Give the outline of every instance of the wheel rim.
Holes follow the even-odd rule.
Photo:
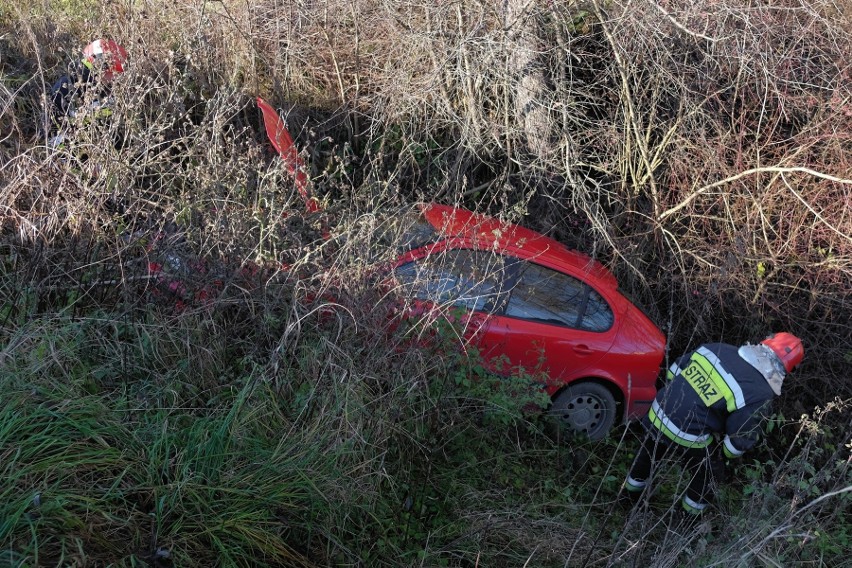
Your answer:
[[[593,434],[605,422],[607,411],[603,401],[597,397],[587,394],[572,397],[561,412],[561,417],[568,427],[575,431]]]

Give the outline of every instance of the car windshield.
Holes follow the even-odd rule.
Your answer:
[[[388,215],[384,223],[377,232],[377,237],[381,245],[386,248],[395,250],[399,253],[404,253],[435,242],[439,239],[439,235],[432,225],[425,219],[419,206],[413,206],[400,209],[394,214]]]

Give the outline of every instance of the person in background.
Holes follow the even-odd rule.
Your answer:
[[[667,371],[667,385],[659,391],[647,417],[643,421],[647,434],[624,483],[626,494],[631,502],[636,502],[648,483],[653,467],[666,454],[679,457],[690,480],[681,502],[687,514],[700,515],[712,501],[711,488],[712,470],[710,448],[716,434],[724,434],[722,448],[726,458],[738,458],[757,443],[765,413],[773,398],[780,395],[784,379],[804,358],[804,349],[801,340],[790,333],[782,332],[770,336],[757,345],[747,344],[739,347],[725,343],[705,344],[679,358]]]
[[[116,74],[124,72],[128,59],[127,50],[112,39],[99,39],[90,43],[84,48],[81,60],[70,65],[67,73],[55,82],[51,90],[51,117],[56,133],[50,141],[48,146],[55,148],[61,146],[74,122],[106,117],[112,115],[113,98],[109,89]]]

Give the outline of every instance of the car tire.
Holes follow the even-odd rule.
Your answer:
[[[584,435],[593,440],[598,440],[604,438],[615,424],[618,410],[618,405],[612,393],[603,385],[593,382],[578,382],[570,385],[564,389],[554,398],[549,414],[556,419],[568,430],[576,434]]]

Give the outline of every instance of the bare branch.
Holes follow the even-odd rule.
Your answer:
[[[803,173],[829,181],[842,184],[848,184],[852,185],[852,179],[847,179],[841,178],[820,172],[804,167],[789,167],[768,166],[764,167],[752,168],[740,173],[704,186],[696,190],[683,200],[677,205],[664,211],[659,217],[661,221],[676,213],[684,208],[697,198],[706,193],[714,189],[752,175],[764,173]]]

